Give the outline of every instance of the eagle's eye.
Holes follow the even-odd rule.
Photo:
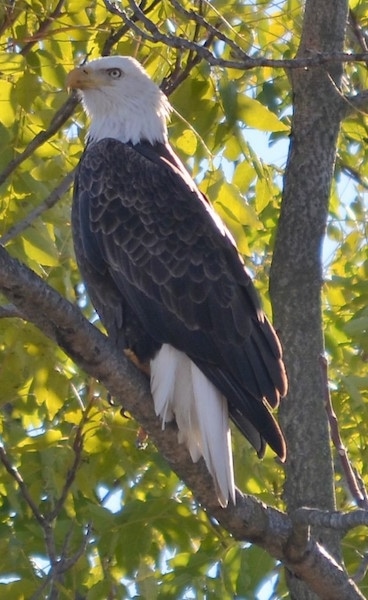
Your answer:
[[[114,79],[117,79],[121,77],[122,73],[121,69],[117,68],[110,68],[112,69],[107,69],[107,72],[110,77]]]

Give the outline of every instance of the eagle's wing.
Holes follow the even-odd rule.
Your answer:
[[[255,289],[229,234],[169,147],[162,144],[131,146],[112,139],[104,139],[87,147],[77,172],[75,201],[73,213],[75,235],[76,251],[92,299],[110,335],[118,340],[119,330],[130,324],[130,333],[124,332],[129,344],[132,328],[140,342],[137,354],[153,354],[163,343],[167,343],[186,354],[227,398],[231,417],[259,452],[263,452],[265,439],[282,459],[286,453],[283,437],[267,406],[275,407],[286,390],[286,378],[277,336],[261,309]],[[149,350],[143,348],[147,342]]]

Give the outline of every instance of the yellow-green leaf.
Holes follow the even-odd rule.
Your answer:
[[[13,85],[8,81],[0,80],[0,120],[4,125],[8,127],[12,125],[14,121],[15,115],[14,109],[10,99],[11,91],[12,93]]]
[[[176,140],[175,144],[176,148],[184,153],[189,156],[193,155],[195,153],[197,146],[197,137],[191,129],[186,129],[180,137]]]
[[[280,121],[276,115],[258,101],[245,95],[238,97],[239,116],[245,124],[252,128],[267,131],[288,131],[289,127]]]

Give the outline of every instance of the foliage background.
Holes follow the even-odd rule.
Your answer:
[[[20,320],[4,298],[0,324],[1,451],[4,463],[0,472],[0,586],[2,598],[133,598],[249,598],[286,597],[287,591],[281,570],[272,558],[255,545],[238,543],[200,510],[190,491],[181,484],[151,443],[137,444],[137,425],[108,399],[104,390],[79,370],[63,351],[45,338],[32,324]],[[70,229],[70,175],[82,152],[86,127],[85,115],[65,89],[65,74],[79,62],[111,52],[136,56],[168,93],[175,109],[170,126],[170,140],[234,234],[270,314],[267,284],[282,189],[283,160],[270,165],[259,154],[258,134],[286,157],[292,107],[291,87],[286,71],[269,67],[246,70],[212,67],[205,61],[196,61],[193,53],[144,39],[127,26],[108,2],[32,0],[0,4],[0,233],[8,251],[30,267],[64,296],[81,307],[90,320],[97,321],[82,287],[74,258]],[[350,459],[363,481],[367,482],[368,284],[366,205],[368,180],[366,113],[353,111],[342,125],[331,199],[324,264],[324,326],[333,401],[344,443],[349,446]],[[302,5],[296,1],[217,1],[200,3],[207,20],[253,58],[290,59],[296,55],[302,28]],[[234,438],[236,481],[242,490],[282,509],[283,470],[269,452],[261,463],[236,432]],[[166,34],[203,42],[209,33],[184,15],[173,2],[161,1],[143,4],[147,14]],[[364,531],[356,528],[345,540],[343,550],[348,572],[354,572],[367,549]],[[350,2],[351,11],[347,50],[360,51],[362,42],[357,33],[368,24],[364,0]],[[366,63],[353,63],[345,69],[345,93],[355,94],[367,88]],[[353,504],[337,461],[336,486],[338,509],[346,510]],[[218,59],[231,60],[236,50],[219,41],[214,50]],[[20,494],[18,477],[4,467],[8,464],[16,468],[24,487]],[[44,528],[43,514],[53,514],[52,526]],[[54,575],[57,561],[65,567]],[[195,3],[181,2],[188,11]],[[267,582],[262,594],[257,591]]]

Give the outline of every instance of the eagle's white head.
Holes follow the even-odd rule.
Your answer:
[[[96,141],[108,137],[135,144],[143,140],[147,140],[151,143],[167,141],[167,128],[166,123],[171,107],[166,97],[148,75],[141,65],[133,58],[125,55],[99,58],[77,68],[70,72],[67,78],[67,87],[80,90],[83,103],[91,119],[89,139]]]

